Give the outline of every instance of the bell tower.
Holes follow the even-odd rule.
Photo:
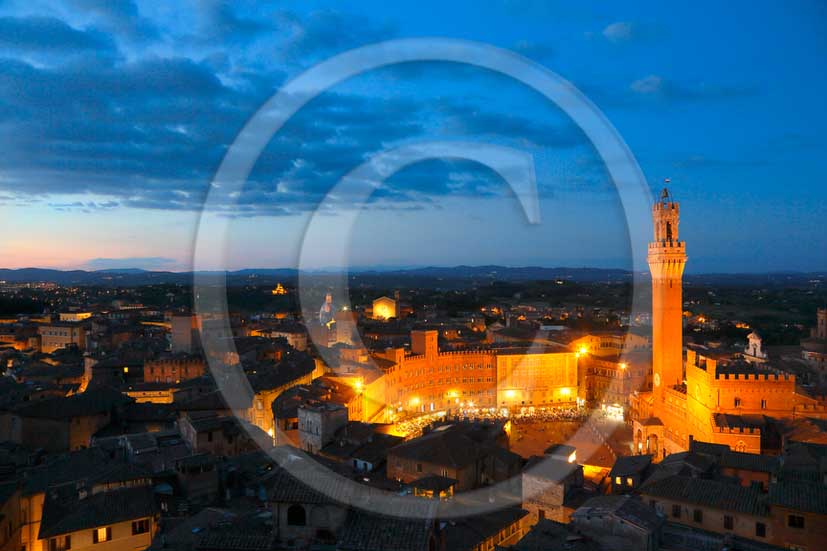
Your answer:
[[[654,240],[649,244],[648,259],[652,280],[652,331],[654,390],[655,400],[662,401],[664,389],[683,383],[682,338],[682,276],[686,261],[685,243],[679,240],[679,205],[673,199],[665,187],[659,199],[653,207]]]

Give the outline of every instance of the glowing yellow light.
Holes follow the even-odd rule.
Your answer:
[[[272,438],[274,437],[274,430],[272,428],[267,431],[268,435]]]
[[[467,405],[468,405],[469,408],[473,408],[474,405],[472,401],[469,401]]]
[[[278,283],[276,287],[271,291],[272,295],[284,295],[288,293],[281,283]]]
[[[124,367],[123,370],[124,373],[128,373],[128,367]]]
[[[588,353],[588,348],[585,346],[581,346],[578,352],[580,353],[578,354],[584,355]]]
[[[505,395],[507,398],[512,399],[516,396],[516,392],[513,390],[506,390]]]
[[[417,397],[412,397],[409,402],[411,406],[418,406],[420,403],[420,399]]]
[[[560,390],[560,394],[563,396],[569,396],[571,393],[571,389],[569,388],[561,388]]]
[[[388,319],[394,316],[394,314],[389,306],[385,304],[380,304],[375,306],[374,317],[378,319]]]
[[[620,369],[625,370],[627,368],[627,364],[625,363],[620,363],[619,365]]]
[[[357,380],[354,386],[357,391],[360,392],[362,391],[363,387],[364,386],[362,381],[361,380]]]

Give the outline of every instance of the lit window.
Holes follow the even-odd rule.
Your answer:
[[[627,485],[631,487],[633,486],[633,480],[631,477],[627,477],[626,482]]]
[[[110,541],[112,538],[112,534],[111,527],[104,527],[93,530],[92,537],[95,544]]]

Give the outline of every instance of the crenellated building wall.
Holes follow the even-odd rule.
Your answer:
[[[726,359],[722,361],[699,354],[689,348],[683,361],[681,279],[686,258],[684,242],[678,240],[679,208],[665,189],[660,200],[652,207],[655,240],[649,245],[649,265],[652,276],[653,392],[638,394],[631,399],[635,448],[638,453],[651,453],[657,461],[669,454],[687,450],[693,439],[728,445],[734,450],[755,453],[762,452],[762,433],[766,418],[789,419],[802,415],[824,418],[827,414],[826,404],[797,390],[795,375],[771,368],[769,362]]]
[[[389,408],[394,411],[428,412],[463,407],[505,407],[509,408],[532,407],[550,407],[574,404],[578,396],[577,354],[570,352],[536,353],[508,350],[438,351],[438,331],[413,331],[412,336],[411,354],[407,356],[404,349],[389,349],[377,355],[393,364],[385,369],[386,395]]]

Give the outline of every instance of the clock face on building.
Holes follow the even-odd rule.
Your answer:
[[[660,381],[661,383],[660,376],[658,373],[655,373],[654,376],[654,384],[656,387],[660,386]]]

